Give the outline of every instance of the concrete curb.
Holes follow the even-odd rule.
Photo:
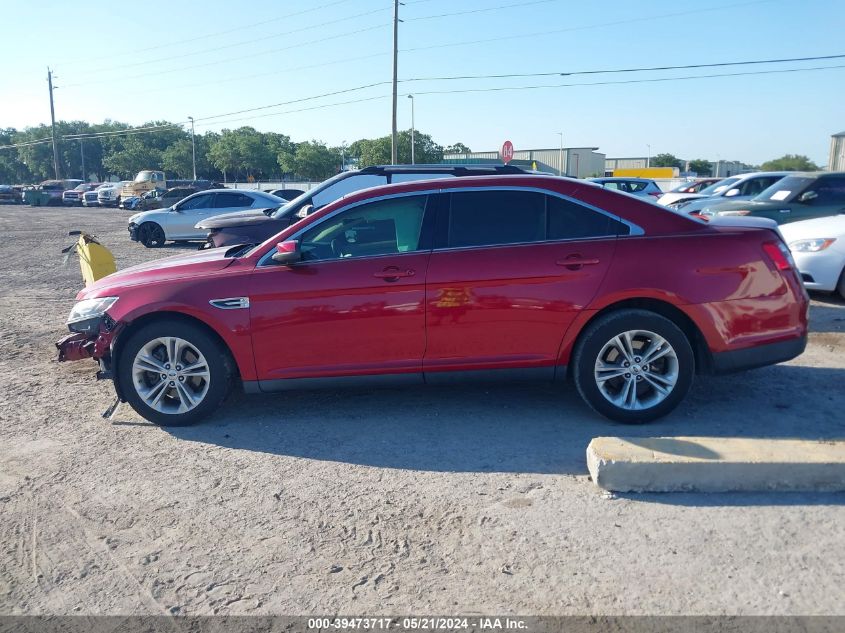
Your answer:
[[[593,482],[603,489],[620,492],[670,492],[785,491],[830,492],[845,491],[845,440],[812,440],[687,437],[628,438],[616,437],[599,437],[593,439],[587,448],[587,463]]]

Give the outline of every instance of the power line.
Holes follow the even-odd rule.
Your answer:
[[[760,71],[752,71],[733,73],[724,73],[675,77],[655,78],[579,83],[536,85],[505,87],[496,87],[461,89],[449,90],[417,91],[412,94],[419,95],[452,94],[487,92],[495,92],[517,90],[529,90],[549,88],[630,84],[679,81],[708,78],[729,77],[760,75],[838,69],[845,68],[845,64],[841,65],[791,69],[780,69]]]
[[[791,73],[810,71],[829,70],[845,68],[844,64],[842,65],[789,69],[781,69],[732,73],[722,73],[676,77],[617,80],[583,83],[573,83],[534,85],[511,87],[496,87],[431,91],[414,91],[413,95],[428,95],[474,93],[520,90],[553,89],[571,87],[613,85],[681,81],[699,79]],[[272,116],[315,110],[337,106],[390,98],[389,94],[376,96],[328,104],[322,104],[305,108],[268,113],[229,120],[219,121],[203,125],[209,125],[250,120]],[[404,97],[412,93],[404,93],[397,96]],[[225,114],[217,117],[229,116]]]
[[[345,32],[332,36],[323,37],[309,42],[303,42],[275,49],[262,51],[238,57],[230,58],[222,61],[228,62],[239,61],[301,47],[310,44],[343,38],[387,27],[387,24],[380,24]],[[212,66],[216,66],[224,62],[218,60],[209,62],[170,69],[154,71],[121,77],[122,81],[144,78],[150,76],[157,76]],[[88,82],[84,82],[65,85],[63,88],[76,87],[113,82],[113,79],[102,79]]]
[[[558,0],[535,0],[530,2],[519,2],[506,5],[469,10],[410,18],[403,19],[404,22],[421,21],[441,18],[481,13],[511,8],[523,8],[534,5],[541,4],[560,1]]]
[[[47,137],[42,139],[11,144],[5,145],[0,146],[0,149],[6,149],[31,146],[52,142],[52,137]]]
[[[107,72],[111,70],[143,66],[153,63],[178,59],[244,46],[271,39],[276,39],[283,36],[316,29],[342,22],[346,22],[353,19],[383,12],[389,10],[389,6],[356,14],[296,29],[275,33],[260,37],[255,37],[248,40],[198,50],[183,54],[166,56],[132,63],[95,69],[88,72]]]
[[[150,51],[193,42],[246,29],[255,27],[317,11],[352,1],[353,0],[335,0],[335,1],[300,11],[279,16],[265,20],[244,25],[221,31],[213,32],[187,39],[181,39],[177,42],[170,42],[153,46],[115,54],[113,57],[129,55],[134,55],[138,53]],[[81,59],[71,60],[64,63],[69,64],[100,59],[100,57],[91,57]]]
[[[694,14],[731,9],[739,7],[771,2],[776,0],[750,0],[750,1],[714,7],[697,9],[672,13],[665,13],[658,15],[646,16],[614,21],[603,21],[598,23],[523,34],[496,36],[498,37],[475,40],[469,40],[404,49],[399,52],[413,52],[493,42],[499,42],[509,40],[557,34],[568,32],[623,25],[672,17],[680,17]]]
[[[442,76],[436,77],[423,77],[400,80],[404,82],[466,80],[483,79],[520,78],[551,76],[566,76],[600,74],[641,72],[720,67],[796,62],[829,60],[845,58],[845,54],[820,56],[771,59],[726,62],[665,66],[573,71],[558,71],[535,73],[518,73],[483,75]]]

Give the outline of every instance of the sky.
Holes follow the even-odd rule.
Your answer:
[[[639,0],[405,0],[400,8],[398,128],[411,128],[412,93],[416,128],[446,146],[459,141],[476,151],[494,151],[509,139],[517,149],[558,148],[561,131],[566,147],[597,147],[610,158],[669,152],[684,159],[738,160],[754,164],[788,153],[805,154],[821,166],[827,162],[831,134],[845,130],[845,59],[627,73],[571,74],[581,72],[836,55],[845,55],[841,34],[845,11],[844,0]],[[242,4],[223,0],[115,2],[111,0],[80,0],[71,6],[64,0],[4,3],[3,54],[0,59],[0,127],[20,128],[50,122],[46,67],[54,68],[56,119],[101,122],[107,118],[136,125],[155,120],[184,121],[193,115],[197,132],[244,126],[287,134],[295,141],[317,139],[334,146],[391,133],[392,0],[251,0]],[[571,73],[555,76],[437,80],[430,78],[534,73]],[[764,72],[760,74],[687,79],[680,77]],[[286,105],[232,114],[278,103]],[[769,71],[829,67],[825,70]]]

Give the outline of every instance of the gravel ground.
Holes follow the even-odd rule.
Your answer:
[[[56,364],[53,342],[65,332],[64,321],[82,281],[74,259],[64,268],[59,253],[71,228],[95,232],[115,252],[119,268],[186,250],[187,246],[150,250],[128,241],[123,210],[0,208],[0,335],[0,513],[0,614],[300,614],[304,613],[735,614],[845,614],[842,589],[845,584],[845,494],[690,494],[614,496],[601,493],[587,478],[584,449],[592,436],[616,434],[826,438],[845,437],[845,303],[822,295],[814,299],[808,352],[790,363],[729,377],[698,379],[686,403],[664,421],[642,428],[619,427],[590,413],[571,390],[543,385],[304,393],[276,396],[234,396],[209,422],[188,429],[166,430],[147,424],[124,405],[112,423],[99,418],[113,398],[110,384],[94,382],[92,362]]]

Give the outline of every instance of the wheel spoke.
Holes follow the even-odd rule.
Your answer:
[[[674,386],[675,382],[675,378],[672,376],[662,375],[655,372],[648,371],[643,373],[646,379],[650,381],[655,381],[661,384],[666,387],[670,387]]]
[[[139,392],[139,393],[149,407],[156,409],[159,402],[166,391],[167,384],[167,380],[161,380],[144,392]]]
[[[137,366],[139,367],[155,373],[161,373],[165,371],[164,365],[152,356],[139,354],[135,361]]]
[[[666,345],[666,341],[662,337],[656,336],[652,339],[650,346],[642,356],[642,362],[647,363],[651,362],[665,355],[671,351],[671,346]]]
[[[196,404],[195,397],[185,385],[184,383],[178,382],[176,384],[176,389],[180,402],[179,411],[181,412],[191,410]]]
[[[207,365],[203,360],[182,368],[181,374],[187,378],[190,377],[209,378],[210,374]]]
[[[602,382],[615,378],[620,377],[629,372],[630,370],[618,365],[608,365],[600,362],[596,364],[595,375],[597,381]]]

